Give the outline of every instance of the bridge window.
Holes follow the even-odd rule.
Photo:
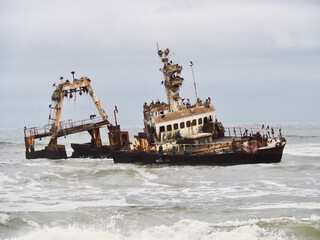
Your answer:
[[[187,121],[186,124],[187,127],[190,127],[191,126],[191,122],[189,121]]]
[[[197,122],[195,118],[192,122],[192,125],[195,126],[197,125]]]
[[[160,132],[165,132],[165,127],[163,126],[160,127]]]
[[[185,128],[185,124],[186,123],[182,122],[180,124],[180,129],[181,129]]]
[[[198,124],[201,125],[202,123],[202,118],[199,118],[198,120]]]
[[[172,125],[167,125],[167,131],[171,131],[172,129]]]
[[[208,119],[207,121],[207,117],[204,117],[204,123],[207,123]]]
[[[212,122],[213,120],[212,115],[209,116],[209,121]]]
[[[176,122],[174,125],[174,130],[177,130],[178,128],[178,124]]]

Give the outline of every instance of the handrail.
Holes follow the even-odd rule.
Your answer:
[[[225,127],[225,135],[231,137],[248,137],[252,136],[257,133],[259,133],[263,136],[267,136],[269,137],[274,136],[277,132],[281,133],[281,127],[277,128],[275,128],[267,126],[266,128],[250,127]]]
[[[62,130],[70,128],[75,127],[83,126],[84,125],[97,123],[103,121],[102,117],[100,116],[97,117],[88,119],[73,121],[70,119],[62,121],[59,122],[59,130]],[[49,124],[39,127],[24,128],[24,136],[26,137],[30,137],[38,135],[44,135],[53,133],[53,124]]]

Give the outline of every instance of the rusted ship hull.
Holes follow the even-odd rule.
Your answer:
[[[49,149],[47,146],[45,149],[36,151],[26,151],[26,159],[36,159],[40,158],[55,159],[66,159],[67,157],[66,151],[64,145],[57,145],[56,149],[55,150]]]
[[[115,163],[123,163],[146,164],[157,164],[180,165],[202,165],[225,166],[247,164],[270,163],[276,163],[280,162],[282,157],[283,151],[285,144],[277,147],[265,149],[260,149],[254,153],[248,153],[244,151],[238,151],[227,153],[220,154],[212,153],[190,154],[165,154],[160,157],[157,153],[153,153],[138,151],[116,151],[112,152],[112,157]]]
[[[103,158],[105,157],[110,158],[111,156],[110,152],[111,152],[110,146],[102,146],[99,148],[93,148],[90,143],[82,144],[76,144],[72,143],[71,146],[73,148],[74,152],[73,152],[71,157],[74,158],[89,158],[87,157],[96,158]]]

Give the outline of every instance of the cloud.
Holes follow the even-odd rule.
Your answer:
[[[143,102],[159,98],[165,101],[165,94],[160,84],[162,77],[158,70],[161,64],[156,54],[156,42],[159,42],[160,48],[171,48],[172,58],[184,66],[183,76],[186,80],[181,94],[189,96],[193,94],[191,73],[187,63],[192,59],[195,64],[194,68],[200,95],[209,96],[217,100],[218,107],[224,116],[231,116],[234,112],[227,113],[231,103],[233,109],[242,109],[245,102],[252,102],[252,98],[259,98],[262,92],[272,94],[273,98],[261,98],[254,107],[259,108],[258,102],[267,106],[277,105],[277,114],[272,114],[272,108],[265,112],[266,115],[288,120],[285,113],[279,111],[284,108],[290,110],[290,116],[297,116],[294,107],[287,107],[288,101],[284,100],[279,104],[278,98],[283,99],[282,93],[286,92],[291,103],[304,108],[304,114],[299,118],[312,119],[319,119],[308,106],[319,100],[313,89],[320,88],[318,78],[319,74],[320,30],[320,5],[318,1],[276,0],[264,1],[260,0],[230,1],[206,0],[137,0],[94,0],[18,1],[3,0],[0,6],[0,48],[1,52],[0,63],[1,87],[4,93],[0,97],[0,111],[5,112],[10,111],[19,122],[2,118],[0,123],[4,126],[9,124],[20,124],[21,119],[31,123],[42,114],[46,115],[51,93],[51,85],[62,75],[66,78],[70,78],[70,71],[75,70],[77,77],[87,76],[93,79],[93,85],[105,107],[109,108],[117,103],[126,125],[142,123],[141,107]],[[250,110],[244,110],[237,116],[238,120],[251,118]],[[296,85],[304,98],[297,100],[295,87]],[[34,112],[37,116],[30,116],[29,112]],[[92,112],[85,112],[86,116]]]
[[[21,48],[40,45],[73,49],[91,47],[117,49],[125,47],[141,47],[157,40],[162,42],[173,41],[177,43],[192,42],[198,42],[202,45],[214,48],[261,47],[300,48],[319,48],[320,31],[318,26],[320,6],[307,1],[307,5],[292,1],[169,1],[108,1],[23,1],[19,3],[9,1],[5,2],[10,5],[1,15],[2,26],[7,34],[4,38],[7,43],[15,42]]]

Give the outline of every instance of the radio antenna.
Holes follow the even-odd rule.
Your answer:
[[[193,79],[194,83],[194,87],[196,99],[196,104],[198,101],[198,97],[197,92],[195,79],[194,74],[193,67],[193,63],[194,62],[190,61],[190,65],[192,72]]]

